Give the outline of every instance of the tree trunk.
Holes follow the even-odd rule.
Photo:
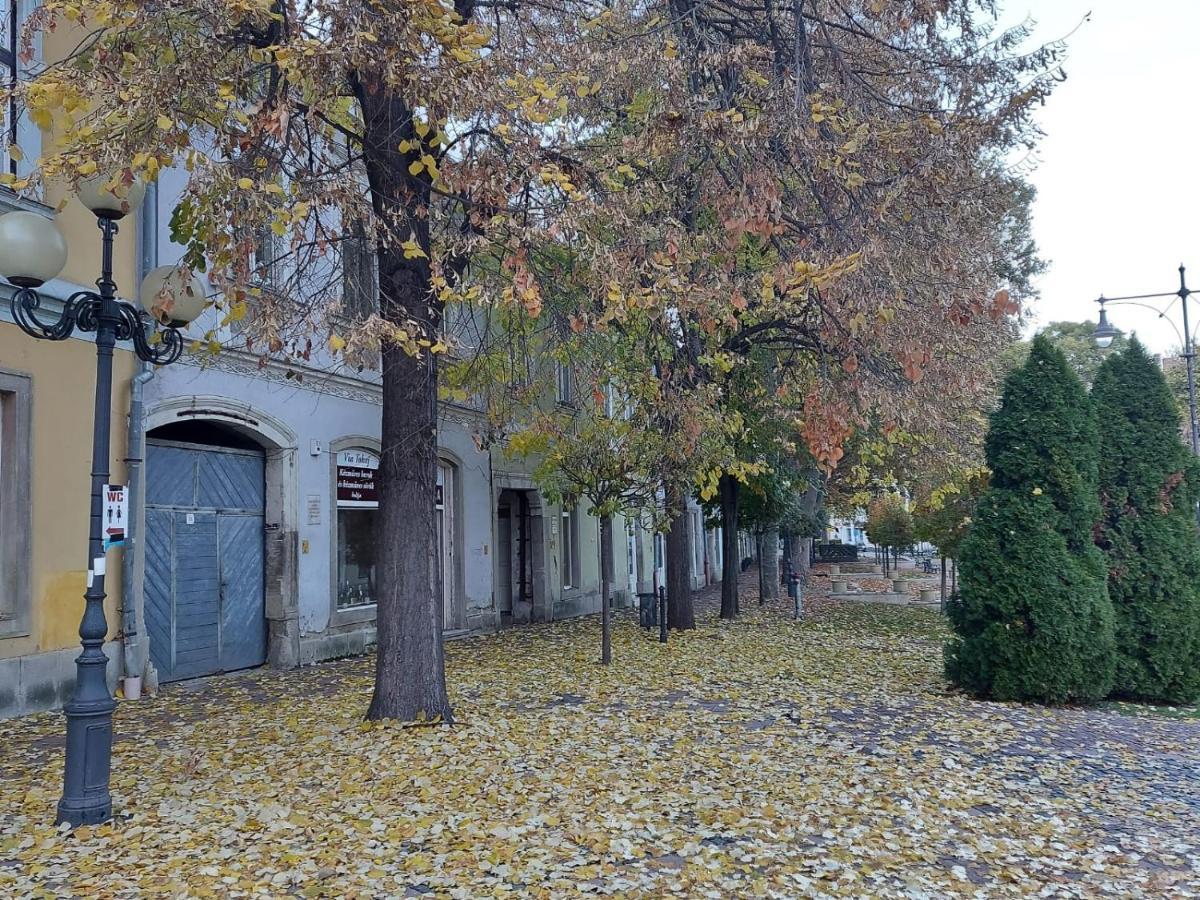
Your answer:
[[[666,537],[666,576],[668,627],[677,630],[687,630],[695,627],[695,622],[691,583],[691,551],[689,517],[686,513],[686,502],[676,489],[667,487],[667,509],[673,517],[670,529]]]
[[[776,600],[779,596],[780,577],[778,548],[779,544],[779,526],[772,526],[766,530],[761,539],[762,544],[761,557],[762,561],[760,564],[764,569],[763,581],[765,589],[764,600]]]
[[[946,556],[941,556],[940,587],[940,598],[941,604],[944,608],[947,598],[947,583],[948,579],[947,564]]]
[[[605,665],[610,664],[612,658],[611,641],[610,577],[612,546],[612,524],[611,517],[605,516],[600,519],[600,535],[601,555],[600,566],[601,596],[602,605],[601,614],[602,640],[601,663]]]
[[[781,560],[782,572],[784,579],[794,571],[793,553],[794,539],[791,534],[785,532],[782,536],[783,545],[782,562]]]
[[[397,344],[385,339],[382,346],[382,417],[376,543],[377,658],[374,694],[367,714],[368,719],[451,720],[452,712],[446,690],[442,638],[443,615],[435,487],[437,459],[437,362],[431,353],[415,359]],[[412,111],[393,93],[363,84],[358,92],[364,118],[364,160],[376,215],[386,224],[394,219],[394,204],[402,201],[407,212],[426,207],[429,199],[429,181],[408,176],[407,161],[397,144],[413,137]],[[431,295],[428,258],[406,259],[397,240],[379,240],[378,251],[381,316],[390,323],[409,327],[414,319],[434,334],[440,325],[441,307]],[[428,217],[413,215],[406,225],[421,248],[429,248]]]
[[[957,589],[957,562],[953,558],[951,561],[951,594],[955,593]]]
[[[807,574],[811,566],[812,549],[814,538],[802,538],[799,542],[799,553],[793,558],[799,560],[794,565],[794,570],[804,578]]]
[[[721,476],[719,483],[722,529],[722,585],[720,618],[728,620],[736,618],[739,612],[738,579],[740,572],[740,560],[738,536],[738,518],[740,491],[740,485],[735,477],[727,474]]]

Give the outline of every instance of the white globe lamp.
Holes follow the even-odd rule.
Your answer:
[[[66,264],[68,251],[65,238],[53,220],[37,213],[28,211],[15,211],[0,216],[0,274],[12,284],[24,288],[35,288],[56,277]]]

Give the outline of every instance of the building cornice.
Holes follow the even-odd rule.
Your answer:
[[[245,351],[224,348],[216,354],[201,354],[185,353],[178,363],[201,369],[205,369],[281,385],[317,394],[376,405],[382,403],[382,386],[377,379],[379,373],[373,372],[365,378],[327,370],[314,366],[264,357]],[[439,413],[443,419],[473,426],[483,420],[479,411],[454,403],[440,402]]]

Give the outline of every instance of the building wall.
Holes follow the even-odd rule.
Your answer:
[[[78,630],[86,584],[92,433],[96,356],[89,340],[38,341],[7,320],[0,322],[0,371],[29,376],[31,389],[29,496],[31,515],[25,581],[28,587],[27,626],[14,633],[0,629],[0,717],[57,706],[67,699],[74,677],[73,659],[78,653]],[[110,467],[114,484],[124,479],[126,392],[133,370],[132,354],[119,349],[115,354]],[[121,595],[119,550],[108,553],[106,610],[110,642],[116,636],[119,620],[117,609]],[[116,643],[106,646],[111,660],[117,653]],[[18,536],[6,532],[1,540],[14,542]],[[7,309],[7,295],[0,291],[0,298]]]
[[[10,546],[22,543],[21,580],[24,615],[16,628],[0,620],[0,717],[62,705],[73,685],[86,578],[92,431],[96,361],[90,334],[56,344],[32,338],[13,325],[9,308],[11,288],[0,280],[0,371],[30,378],[29,484],[17,488],[30,508],[27,535],[13,534],[14,522],[5,522],[0,539]],[[69,195],[65,185],[51,183],[38,200],[17,197],[0,188],[0,214],[23,208],[55,218],[68,243],[68,258],[62,274],[38,291],[53,302],[93,284],[100,274],[101,242],[95,216]],[[126,398],[135,363],[129,347],[118,347],[114,354],[110,471],[114,484],[124,480]],[[123,297],[136,297],[136,252],[137,214],[122,223],[114,247],[114,276]],[[113,640],[119,629],[120,557],[119,550],[108,554],[106,581],[110,683],[115,682],[120,645]],[[79,42],[80,32],[65,26],[33,43],[34,64],[62,57]],[[25,118],[17,122],[17,139],[24,153],[17,170],[24,175],[40,156],[46,137]],[[34,11],[36,0],[18,0],[17,11],[20,22]]]
[[[284,496],[278,523],[268,513],[268,527],[278,524],[281,540],[295,547],[293,566],[283,574],[282,609],[268,612],[277,645],[270,648],[270,663],[283,666],[363,652],[374,642],[374,606],[336,609],[335,551],[337,542],[336,457],[338,450],[356,448],[379,452],[380,416],[378,387],[370,382],[315,374],[299,382],[285,377],[282,367],[270,366],[257,371],[257,364],[232,352],[205,365],[181,364],[159,371],[146,388],[147,429],[181,417],[234,424],[253,438],[257,423],[269,422],[287,445],[275,449],[290,456],[291,464],[278,470],[280,483],[267,488]],[[488,455],[478,450],[462,418],[443,416],[439,432],[439,456],[453,467],[455,566],[450,575],[455,585],[451,630],[496,628],[490,567],[493,543]],[[231,406],[216,398],[238,398]],[[294,586],[295,597],[287,596],[289,584]]]

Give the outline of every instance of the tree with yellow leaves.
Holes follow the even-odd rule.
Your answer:
[[[73,182],[103,172],[113,184],[155,179],[168,166],[181,170],[186,180],[171,220],[172,236],[186,247],[185,266],[206,271],[226,321],[240,320],[247,347],[277,358],[327,353],[355,364],[380,364],[383,386],[378,565],[378,667],[369,718],[450,719],[442,656],[434,503],[439,355],[447,348],[440,331],[446,302],[487,302],[537,312],[541,300],[528,270],[528,245],[576,190],[561,168],[565,149],[578,143],[582,123],[571,117],[567,97],[582,104],[594,82],[584,75],[607,51],[585,45],[584,25],[597,11],[589,4],[566,0],[551,7],[430,0],[46,0],[28,22],[26,47],[44,31],[73,27],[82,37],[71,53],[25,74],[4,90],[35,123],[54,134],[29,179],[6,178],[16,190],[33,191],[48,178]],[[368,283],[366,309],[351,309],[341,295],[339,274],[354,267]],[[462,276],[487,250],[495,256],[485,293]],[[215,332],[194,349],[220,350]]]
[[[1016,306],[1000,282],[1004,222],[1013,205],[1011,183],[995,161],[1036,134],[1028,112],[1049,90],[1056,49],[1015,53],[1024,33],[990,31],[988,2],[910,0],[850,7],[833,0],[806,0],[785,11],[770,3],[602,4],[579,0],[532,4],[453,0],[45,0],[28,32],[75,26],[84,36],[73,52],[5,88],[33,120],[56,135],[29,180],[8,179],[22,191],[49,177],[74,182],[101,172],[126,185],[178,166],[187,176],[171,225],[191,267],[206,269],[227,320],[242,320],[248,346],[275,357],[330,352],[356,364],[381,364],[383,388],[378,606],[379,660],[371,718],[448,719],[436,584],[435,456],[442,319],[447,302],[492,306],[517,319],[542,313],[551,259],[568,245],[587,284],[568,320],[581,332],[619,328],[635,311],[654,327],[648,363],[669,411],[687,397],[693,409],[721,410],[709,391],[762,347],[808,379],[796,419],[817,462],[836,466],[846,439],[874,409],[939,370],[973,388],[973,367],[961,365],[964,333],[987,345]],[[335,273],[366,254],[374,301],[347,321]],[[704,431],[707,414],[679,419],[679,434]],[[272,290],[261,287],[267,268],[276,275]],[[685,466],[667,480],[687,485]]]

